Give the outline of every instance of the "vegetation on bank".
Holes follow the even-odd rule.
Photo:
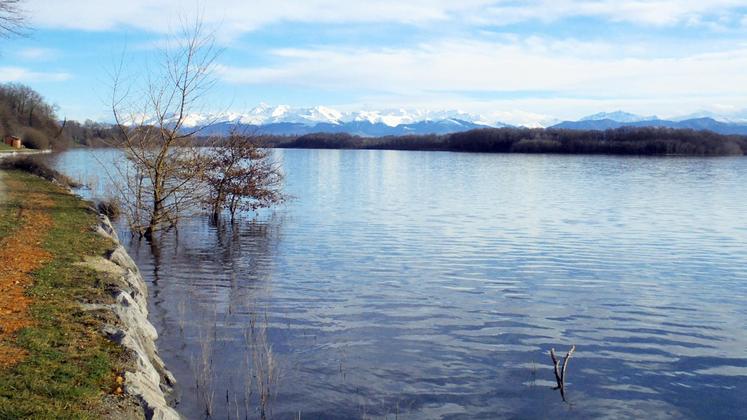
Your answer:
[[[71,147],[93,147],[110,146],[116,137],[117,128],[109,124],[101,124],[88,120],[82,123],[61,118],[57,114],[57,107],[47,102],[42,95],[30,87],[19,83],[2,83],[0,87],[0,140],[7,135],[17,136],[22,139],[24,146],[31,149],[63,149]]]
[[[10,135],[20,137],[25,147],[33,149],[47,149],[58,146],[62,146],[65,141],[62,137],[61,127],[57,120],[54,106],[48,104],[40,94],[27,86],[15,83],[0,84],[0,136]]]
[[[96,216],[84,202],[53,183],[19,170],[0,172],[3,192],[0,196],[0,245],[7,261],[2,261],[3,274],[0,278],[0,288],[7,294],[18,288],[26,305],[3,302],[4,309],[13,315],[0,318],[0,327],[13,333],[0,335],[0,347],[19,357],[0,361],[0,418],[98,418],[110,416],[121,398],[113,395],[117,385],[117,375],[125,366],[124,351],[101,335],[102,315],[81,310],[80,302],[111,302],[107,286],[93,270],[77,264],[90,257],[103,255],[112,247],[112,243],[94,234],[91,228],[97,221]],[[24,319],[17,330],[2,324],[12,319]],[[14,248],[25,247],[23,255],[16,255]],[[29,239],[30,232],[38,237]]]
[[[642,127],[628,127],[603,131],[582,131],[558,129],[501,128],[481,129],[444,135],[406,136],[367,138],[343,134],[328,134],[322,133],[306,135],[294,138],[282,137],[263,137],[262,144],[268,147],[291,148],[364,149],[476,152],[495,153],[547,153],[570,154],[663,155],[709,156],[744,155],[747,151],[747,137],[722,135],[707,131]]]

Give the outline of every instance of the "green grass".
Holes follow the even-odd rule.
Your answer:
[[[19,152],[22,153],[28,153],[30,149],[24,148],[19,149],[13,148],[4,143],[0,143],[0,154],[5,153]]]
[[[102,255],[113,246],[111,242],[94,234],[90,227],[96,224],[96,215],[87,209],[85,203],[45,180],[23,173],[14,171],[5,173],[5,178],[20,181],[22,188],[7,188],[7,201],[0,206],[0,238],[12,233],[14,220],[22,203],[21,199],[27,191],[40,192],[53,200],[54,206],[46,210],[54,222],[54,226],[45,236],[42,247],[52,254],[52,259],[32,275],[34,282],[27,292],[34,302],[30,310],[35,324],[24,329],[18,334],[16,343],[28,351],[28,357],[18,365],[0,371],[0,419],[23,418],[99,418],[108,411],[104,398],[112,389],[116,372],[123,368],[123,351],[101,335],[102,320],[92,314],[81,310],[78,302],[105,302],[111,300],[97,274],[89,269],[74,265],[88,256]]]

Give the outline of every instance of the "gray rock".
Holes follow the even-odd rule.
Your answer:
[[[107,274],[120,273],[113,294],[115,303],[110,305],[94,304],[82,305],[85,310],[105,310],[115,315],[119,325],[107,325],[103,331],[109,339],[127,349],[131,356],[132,364],[124,376],[124,392],[140,401],[147,419],[167,420],[180,419],[180,415],[167,403],[166,394],[176,382],[174,377],[166,368],[158,353],[155,342],[158,337],[157,331],[147,318],[147,287],[135,263],[119,242],[114,229],[106,216],[101,216],[99,226],[95,227],[97,233],[114,241],[117,245],[114,251],[108,256],[108,260],[120,267],[120,271],[107,270]]]

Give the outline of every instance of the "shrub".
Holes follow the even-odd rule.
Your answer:
[[[22,140],[25,147],[32,149],[50,149],[50,143],[49,139],[45,134],[38,130],[33,128],[26,128],[23,135]]]
[[[97,210],[102,214],[106,215],[110,219],[114,220],[118,218],[121,213],[121,209],[118,201],[114,199],[109,199],[100,201],[97,205]]]

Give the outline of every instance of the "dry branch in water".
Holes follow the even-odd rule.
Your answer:
[[[554,367],[554,374],[556,379],[557,385],[554,389],[560,391],[563,401],[566,401],[565,392],[565,377],[568,363],[570,359],[575,351],[576,347],[577,346],[573,345],[566,355],[561,364],[556,356],[554,347],[550,350],[550,354]]]

